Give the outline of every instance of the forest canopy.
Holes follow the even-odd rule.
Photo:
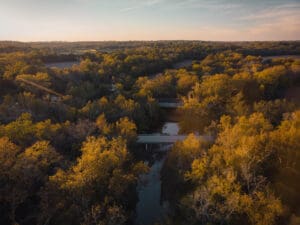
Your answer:
[[[133,224],[138,196],[136,190],[142,176],[150,170],[140,151],[141,147],[137,144],[138,134],[155,133],[170,111],[160,108],[160,103],[167,99],[175,100],[181,104],[176,110],[181,135],[187,135],[185,140],[174,143],[167,153],[161,174],[163,198],[169,202],[171,212],[161,224],[195,225],[202,224],[289,225],[298,224],[300,219],[300,151],[300,42],[212,42],[190,41],[160,41],[156,42],[116,42],[42,43],[0,42],[0,224],[15,225],[120,225]],[[66,63],[70,66],[54,67],[53,63]],[[198,136],[211,137],[206,139]]]

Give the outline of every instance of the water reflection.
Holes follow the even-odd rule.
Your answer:
[[[177,135],[179,132],[179,128],[178,123],[174,122],[166,122],[163,127],[162,130],[162,134],[173,135]]]
[[[136,224],[143,225],[149,225],[154,223],[163,218],[164,211],[165,211],[164,207],[160,204],[161,190],[161,185],[160,172],[163,166],[164,158],[155,161],[150,170],[148,174],[141,178],[140,184],[138,185],[138,189],[139,201],[137,205],[136,212],[137,213]]]
[[[141,177],[140,181],[137,188],[139,200],[136,207],[136,225],[150,225],[163,219],[167,213],[169,208],[167,202],[161,202],[161,170],[163,166],[165,160],[165,156],[157,153],[153,153],[154,162],[150,167],[149,173]],[[166,122],[162,128],[161,133],[171,135],[177,135],[179,131],[178,123]],[[171,145],[162,145],[158,147],[157,152],[161,152],[160,150],[171,147]]]

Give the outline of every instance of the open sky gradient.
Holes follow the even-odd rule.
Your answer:
[[[274,40],[300,40],[300,0],[180,0],[0,0],[0,40],[37,41],[91,41],[114,40],[200,40],[233,41]]]

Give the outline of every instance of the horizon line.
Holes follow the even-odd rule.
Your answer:
[[[125,40],[78,40],[74,41],[62,40],[42,40],[32,41],[12,40],[0,40],[0,42],[9,42],[28,43],[71,43],[90,42],[139,42],[162,42],[175,41],[180,42],[178,41],[195,42],[296,42],[300,41],[300,39],[292,39],[272,40],[222,40],[211,40],[191,39],[158,39],[154,40],[148,39],[149,40],[135,39],[129,39]]]

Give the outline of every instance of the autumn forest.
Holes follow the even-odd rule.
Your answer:
[[[295,225],[300,223],[300,41],[256,42],[163,41],[93,42],[22,42],[0,41],[0,224],[7,225],[212,225]],[[168,133],[169,126],[177,131]]]

